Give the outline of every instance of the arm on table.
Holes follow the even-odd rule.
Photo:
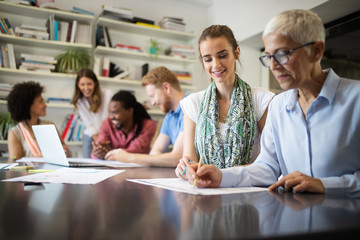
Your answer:
[[[128,162],[141,164],[147,166],[170,167],[175,167],[177,164],[182,154],[183,148],[183,132],[180,132],[175,143],[171,152],[159,153],[161,147],[165,148],[161,143],[155,144],[158,148],[155,151],[151,151],[150,154],[141,154],[129,153],[121,149],[113,150],[106,154],[105,159],[108,160],[115,160],[123,162]],[[164,134],[160,134],[158,138],[161,137],[160,140],[163,144],[166,140],[165,135],[168,139],[168,136]],[[156,142],[159,140],[157,138]],[[167,141],[170,142],[170,140]]]

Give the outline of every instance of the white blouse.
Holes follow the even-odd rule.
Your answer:
[[[91,137],[93,135],[98,133],[99,132],[102,121],[105,120],[108,116],[108,108],[110,101],[112,97],[112,93],[110,90],[101,88],[101,101],[102,101],[101,105],[96,113],[90,111],[90,105],[86,98],[85,97],[79,98],[76,104],[77,107],[81,118],[84,123],[85,127],[84,134]]]
[[[255,118],[256,122],[260,120],[271,100],[275,94],[266,90],[263,88],[256,87],[252,87],[252,98],[254,110]],[[195,123],[197,122],[200,104],[205,90],[191,94],[179,102],[182,108],[182,109],[187,116]],[[250,161],[251,163],[255,161],[256,158],[260,152],[260,134],[258,129],[258,125],[256,123],[255,127],[254,145]],[[219,123],[221,141],[224,142],[225,134],[225,123]]]

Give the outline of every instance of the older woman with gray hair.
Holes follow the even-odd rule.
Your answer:
[[[281,13],[273,18],[267,25],[263,34],[265,49],[265,55],[260,57],[260,61],[265,67],[269,67],[281,86],[286,91],[276,96],[269,105],[269,112],[261,139],[261,151],[255,162],[251,166],[225,169],[221,170],[211,165],[203,165],[199,170],[195,164],[187,168],[187,175],[191,184],[198,177],[197,186],[202,187],[270,186],[268,190],[274,190],[280,187],[286,190],[297,192],[338,193],[348,195],[360,194],[360,82],[339,77],[332,69],[322,70],[320,63],[325,47],[325,30],[319,16],[308,10],[290,10]]]

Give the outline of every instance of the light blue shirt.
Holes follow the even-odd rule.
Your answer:
[[[276,182],[279,176],[288,174],[297,171],[321,180],[325,188],[325,193],[341,193],[349,195],[359,194],[360,190],[360,81],[345,79],[338,76],[331,70],[324,70],[328,75],[318,96],[313,102],[304,117],[298,101],[298,89],[293,89],[277,95],[270,104],[266,122],[261,139],[261,153],[253,164],[245,168],[240,167],[224,169],[221,186],[268,186]]]
[[[164,118],[160,131],[160,133],[162,133],[168,136],[169,136],[172,145],[174,145],[178,136],[180,132],[183,132],[183,121],[184,115],[182,110],[180,104],[179,104],[175,111],[169,111]]]

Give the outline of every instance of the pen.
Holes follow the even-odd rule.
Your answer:
[[[185,173],[188,165],[187,163],[182,173],[181,174],[182,177]],[[190,159],[189,162],[192,162],[192,159]]]
[[[203,158],[203,156],[201,156],[199,161],[197,171],[201,166]],[[196,178],[195,178],[193,186],[195,187],[197,183],[198,177],[197,175]]]

